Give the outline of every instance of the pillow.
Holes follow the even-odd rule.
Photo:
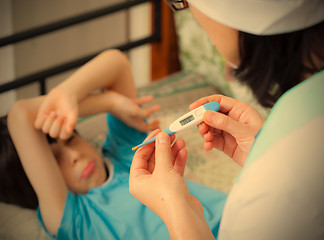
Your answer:
[[[0,202],[0,239],[7,240],[34,239],[32,240],[47,240],[51,239],[45,232],[40,225],[36,216],[36,211],[29,209],[22,208],[18,206],[13,205]]]

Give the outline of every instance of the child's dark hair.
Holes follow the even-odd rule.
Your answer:
[[[30,183],[21,164],[20,160],[13,143],[7,126],[7,116],[5,116],[0,118],[0,202],[18,205],[25,208],[36,209],[38,205],[38,201],[37,196]],[[58,141],[46,135],[48,143],[51,144]],[[78,134],[75,130],[74,132]]]
[[[323,61],[324,61],[324,49],[323,45],[324,39],[324,21],[314,26],[303,30],[289,33],[267,36],[259,36],[242,32],[239,32],[239,44],[241,63],[238,69],[234,70],[235,77],[249,86],[260,103],[266,107],[272,107],[279,97],[288,90],[295,86],[303,80],[303,76],[308,73],[313,74],[323,69],[323,65],[319,67],[314,64],[314,56]]]
[[[7,116],[5,116],[0,118],[0,202],[15,204],[25,208],[36,209],[38,202],[36,194],[33,189],[26,175],[22,166],[18,155],[9,133],[7,125]]]

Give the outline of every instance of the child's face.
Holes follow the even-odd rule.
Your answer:
[[[107,179],[107,175],[106,171],[105,166],[99,154],[84,140],[79,136],[74,133],[69,139],[64,141],[59,139],[56,143],[52,143],[51,146],[52,150],[60,168],[66,183],[69,189],[73,192],[77,194],[81,194],[86,193],[92,188],[100,185]]]

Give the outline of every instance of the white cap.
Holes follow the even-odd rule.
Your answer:
[[[223,24],[235,29],[245,32],[257,35],[271,35],[291,32],[303,29],[314,25],[324,20],[324,0],[188,0],[190,4],[209,17]]]

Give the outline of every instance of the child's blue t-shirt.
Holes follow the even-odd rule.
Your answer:
[[[86,194],[75,194],[69,191],[66,201],[63,215],[60,226],[58,230],[57,239],[147,239],[170,239],[166,226],[159,216],[143,205],[129,193],[129,171],[134,153],[131,148],[142,142],[147,135],[129,127],[110,114],[107,115],[108,127],[107,137],[103,147],[103,153],[111,162],[113,167],[109,169],[109,178],[103,185],[93,188]],[[227,196],[227,194],[218,191],[196,183],[191,182],[187,182],[190,193],[194,195],[203,205],[205,217],[216,239],[223,209]],[[39,209],[38,210],[38,217],[44,228],[45,229]]]

